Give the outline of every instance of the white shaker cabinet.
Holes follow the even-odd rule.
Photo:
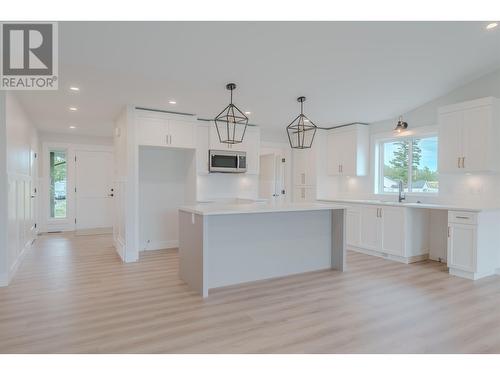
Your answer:
[[[184,148],[195,148],[195,123],[194,119],[182,119],[177,116],[169,114],[150,111],[138,111],[136,119],[136,139],[138,145],[153,146]]]
[[[394,207],[386,205],[358,204],[347,210],[346,225],[346,242],[350,249],[407,263],[418,261],[426,258],[428,253],[428,214],[426,210],[404,208],[406,207]]]
[[[369,130],[367,125],[352,125],[348,127],[328,131],[327,138],[327,175],[348,176],[364,176],[368,174],[369,166]]]
[[[500,166],[498,162],[500,158],[500,107],[498,99],[489,97],[443,107],[439,109],[439,173],[470,173],[474,172],[483,173],[500,172]]]
[[[361,206],[360,221],[360,247],[365,249],[377,251],[380,250],[381,236],[381,227],[382,225],[379,214],[380,208],[377,206],[368,205],[366,206]]]
[[[361,230],[360,232],[361,219],[361,215],[359,207],[349,207],[346,211],[346,243],[347,247],[352,246],[356,247],[360,246],[360,238]]]
[[[448,231],[448,266],[457,269],[469,272],[476,272],[476,266],[475,262],[476,256],[476,239],[477,229],[475,225],[470,225],[454,223],[450,223]]]

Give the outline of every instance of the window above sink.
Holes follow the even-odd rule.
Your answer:
[[[397,194],[399,179],[403,182],[404,191],[407,193],[422,194],[437,194],[439,191],[438,168],[438,137],[434,133],[433,135],[401,137],[381,140],[377,144],[377,148],[376,156],[378,171],[376,174],[375,189],[375,193],[380,194]]]

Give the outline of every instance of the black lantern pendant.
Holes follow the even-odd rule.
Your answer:
[[[287,132],[291,148],[302,149],[311,148],[317,128],[315,124],[306,117],[303,113],[303,102],[307,99],[303,96],[296,99],[300,104],[301,108],[301,112],[287,127]]]
[[[403,120],[402,116],[400,116],[397,124],[394,130],[396,131],[394,132],[400,133],[408,128],[408,123],[404,121]]]
[[[233,103],[233,90],[236,89],[236,84],[232,83],[226,84],[226,89],[230,90],[231,94],[230,99],[230,104],[214,119],[220,143],[233,144],[242,143],[248,123],[248,119],[243,112],[236,107]]]

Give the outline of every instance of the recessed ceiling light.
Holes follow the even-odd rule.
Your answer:
[[[178,103],[174,100],[170,100],[169,103],[170,104],[176,104]]]
[[[245,113],[244,111],[245,115],[249,115],[252,113],[249,111],[245,111]]]
[[[69,107],[69,110],[72,111],[76,111],[79,110],[75,107]]]
[[[69,89],[72,91],[76,92],[80,91],[80,88],[75,86],[71,86]]]
[[[76,126],[72,125],[71,126],[70,124],[69,129],[76,129]]]
[[[486,27],[487,30],[489,30],[497,27],[498,25],[498,23],[496,22],[491,22],[493,23],[489,23]]]

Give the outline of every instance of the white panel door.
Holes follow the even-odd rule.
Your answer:
[[[76,156],[75,170],[76,204],[76,230],[82,230],[112,228],[113,222],[113,201],[114,191],[112,183],[113,171],[113,153],[110,151],[91,151],[77,150],[75,154]]]
[[[403,256],[404,252],[405,224],[404,222],[405,218],[405,213],[404,208],[382,207],[380,213],[382,224],[382,234],[381,251],[388,254]]]
[[[457,224],[453,223],[449,225],[448,252],[448,267],[455,268],[470,272],[476,272],[476,232],[477,230],[475,225]]]
[[[277,169],[276,160],[277,156],[273,153],[260,156],[260,162],[259,185],[259,198],[262,198],[271,200],[275,199],[278,195],[277,186]]]
[[[361,227],[361,233],[360,237],[361,247],[367,249],[378,251],[380,250],[381,236],[381,221],[378,215],[379,211],[379,207],[370,205],[361,207],[361,215],[360,219]]]
[[[462,149],[463,112],[457,111],[458,112],[445,113],[440,115],[439,132],[439,172],[456,172],[461,171],[461,157],[463,156]]]
[[[194,137],[194,123],[189,121],[173,120],[168,120],[168,146],[174,147],[185,148],[195,148]]]

